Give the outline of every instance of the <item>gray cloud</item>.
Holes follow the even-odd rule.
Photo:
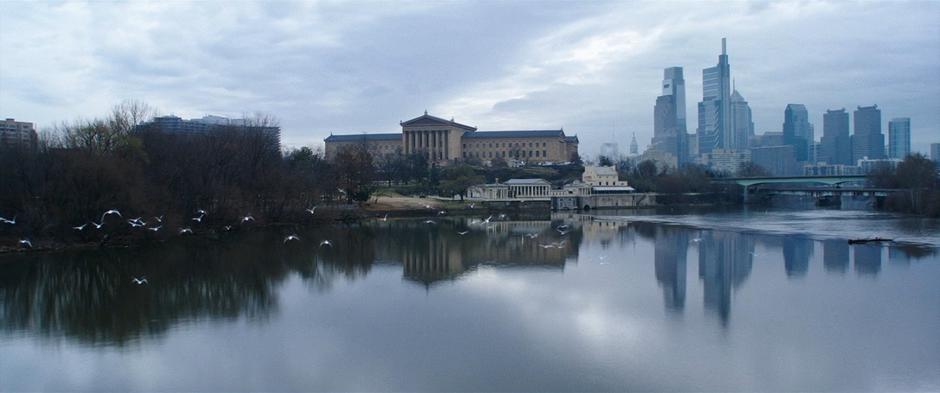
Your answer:
[[[780,130],[784,105],[795,102],[807,104],[819,136],[825,109],[877,103],[882,108],[885,126],[891,117],[912,117],[914,149],[924,151],[928,143],[940,141],[940,40],[940,3],[930,2],[762,2],[572,3],[568,2],[440,3],[365,2],[353,3],[223,3],[219,2],[155,3],[4,3],[0,3],[0,44],[6,52],[0,71],[0,113],[46,126],[76,117],[99,114],[123,98],[137,98],[180,116],[233,115],[259,110],[281,117],[285,144],[318,144],[329,132],[396,131],[398,122],[427,110],[487,129],[558,128],[580,135],[585,152],[593,154],[600,143],[613,138],[625,148],[633,131],[643,146],[651,137],[652,111],[663,67],[685,66],[689,119],[696,119],[696,102],[701,98],[701,69],[716,63],[720,38],[727,35],[732,72],[738,88],[751,104],[758,132]]]

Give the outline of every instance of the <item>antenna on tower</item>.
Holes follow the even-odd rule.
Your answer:
[[[726,38],[723,37],[722,40],[722,55],[726,55]]]

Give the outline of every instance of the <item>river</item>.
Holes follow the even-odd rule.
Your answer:
[[[738,210],[729,212],[641,214],[614,211],[600,215],[554,214],[551,220],[494,219],[490,224],[468,217],[387,220],[296,231],[301,240],[284,242],[290,228],[237,233],[215,240],[186,238],[134,248],[0,255],[0,391],[364,391],[584,391],[588,390],[855,391],[940,390],[940,231],[939,221],[886,214],[831,210]],[[847,237],[893,237],[898,243],[848,245]]]

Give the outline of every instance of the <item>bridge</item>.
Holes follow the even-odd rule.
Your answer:
[[[746,188],[751,186],[763,184],[809,183],[815,183],[833,186],[854,182],[861,182],[867,179],[867,175],[842,175],[838,176],[791,176],[775,177],[771,176],[763,177],[747,177],[719,178],[711,181],[721,183],[733,182]]]
[[[750,187],[754,186],[770,184],[786,184],[801,183],[799,184],[811,183],[822,184],[834,187],[832,188],[819,188],[818,191],[831,191],[835,189],[839,189],[841,185],[847,183],[862,182],[867,179],[867,175],[839,175],[837,176],[775,176],[753,177],[737,177],[713,179],[712,183],[733,183],[743,186],[743,197],[745,202],[747,202]],[[808,189],[801,189],[805,193]]]

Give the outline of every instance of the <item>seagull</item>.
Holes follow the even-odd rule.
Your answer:
[[[492,215],[490,215],[490,216],[486,218],[483,222],[485,224],[489,223],[492,217]]]
[[[499,214],[498,218],[501,219],[505,219],[507,217],[506,214]]]
[[[74,229],[79,231],[83,231],[84,229],[88,224],[89,223],[85,223],[85,224],[78,226],[71,227]]]
[[[188,233],[191,234],[193,233],[191,229],[187,227],[188,228],[183,228],[179,230],[179,234],[184,234]]]
[[[95,225],[95,229],[99,229],[103,226],[104,222],[98,223],[96,223],[92,221],[91,223],[94,227]]]
[[[332,243],[328,240],[322,240],[319,245],[322,247],[323,246],[328,246],[332,247]]]
[[[21,246],[25,246],[27,248],[31,248],[33,247],[31,241],[27,239],[22,239],[18,241]]]
[[[475,205],[476,204],[471,204],[473,203],[469,204],[467,206],[469,207],[467,208],[474,209]]]
[[[203,219],[204,215],[203,216],[195,217],[192,218],[192,221],[199,222]]]
[[[162,223],[163,221],[163,217],[162,215],[158,217],[156,216],[154,216],[154,218],[157,222]]]
[[[121,213],[117,210],[116,209],[112,209],[103,213],[100,221],[103,223],[104,221],[105,216],[112,214],[115,214],[119,216],[120,217],[122,217]]]
[[[446,213],[446,211],[442,210],[437,213],[439,215],[445,215]]]
[[[242,223],[252,222],[256,220],[250,215],[247,215],[241,219],[241,223]]]
[[[315,214],[315,209],[318,207],[316,206],[311,207],[313,208],[305,209],[305,210],[312,215]]]
[[[563,229],[559,228],[556,228],[556,232],[557,230],[562,236],[566,235],[569,231],[567,231]]]
[[[128,223],[133,227],[139,227],[144,226],[144,225],[137,222],[133,220],[127,220]]]
[[[162,226],[163,225],[155,227],[149,228],[146,229],[155,232],[159,231],[162,227]]]
[[[695,238],[691,240],[693,243],[697,243],[701,241],[703,239],[699,238]]]
[[[467,230],[465,231],[457,232],[458,234],[462,236],[463,235],[467,235],[465,234],[469,233],[469,230]]]
[[[388,213],[387,212],[381,220],[383,221],[387,221],[388,217]]]
[[[16,223],[16,216],[15,216],[11,219],[7,219],[3,217],[0,217],[0,222],[7,224],[15,225]]]
[[[223,227],[226,231],[230,231],[232,227],[231,225],[227,225]]]
[[[529,233],[531,234],[526,234],[525,236],[531,239],[533,239],[539,236],[539,234],[535,233]]]
[[[137,284],[140,285],[148,283],[148,281],[146,277],[142,277],[140,278],[134,277],[132,280],[132,282]]]
[[[436,222],[432,220],[428,219],[429,220],[425,220],[424,223],[429,224],[435,224]]]
[[[431,209],[433,208],[429,205],[425,204],[424,207],[427,209]]]
[[[203,216],[207,215],[206,211],[202,209],[198,209],[197,208],[196,213],[199,214]]]
[[[289,241],[295,240],[299,241],[300,239],[297,235],[293,234],[291,234],[284,239],[284,243],[286,243]]]

